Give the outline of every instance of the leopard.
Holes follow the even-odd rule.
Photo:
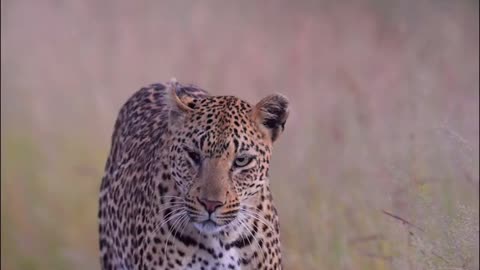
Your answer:
[[[269,173],[273,145],[283,132],[289,113],[289,101],[284,95],[277,93],[266,96],[254,105],[235,96],[216,96],[195,85],[181,83],[174,79],[161,83],[155,83],[137,90],[121,107],[114,125],[109,152],[100,186],[98,214],[100,265],[102,270],[159,269],[237,270],[244,269],[271,270],[282,269],[282,262],[279,219],[271,191]]]

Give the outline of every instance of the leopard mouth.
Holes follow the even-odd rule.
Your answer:
[[[220,225],[214,221],[210,219],[200,222],[194,222],[193,224],[196,229],[201,232],[207,234],[214,234],[219,232],[222,231],[225,226],[226,225]]]

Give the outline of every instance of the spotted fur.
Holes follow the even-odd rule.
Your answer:
[[[280,243],[279,222],[269,186],[268,173],[273,143],[283,130],[288,116],[288,100],[280,95],[272,95],[263,99],[254,106],[234,96],[211,96],[205,91],[197,87],[183,85],[173,80],[165,84],[155,84],[141,89],[132,96],[121,109],[115,124],[110,152],[101,185],[99,204],[99,239],[102,269],[261,269],[270,270],[282,268]]]

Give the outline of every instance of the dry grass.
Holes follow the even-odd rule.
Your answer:
[[[292,109],[286,132],[275,147],[272,176],[276,202],[280,212],[286,269],[404,270],[423,269],[478,269],[479,265],[479,118],[478,3],[474,1],[375,1],[284,1],[236,2],[212,1],[199,3],[191,1],[55,1],[11,0],[1,2],[2,58],[1,80],[2,84],[1,269],[98,269],[96,210],[98,190],[116,112],[131,93],[141,86],[175,77],[184,82],[193,82],[217,94],[234,94],[253,102],[272,92],[282,92],[291,99]]]

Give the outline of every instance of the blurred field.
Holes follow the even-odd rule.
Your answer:
[[[24,269],[98,269],[97,238],[97,195],[115,118],[120,106],[139,87],[175,77],[182,82],[192,82],[216,94],[235,94],[253,103],[271,92],[280,92],[290,97],[292,110],[284,135],[276,145],[272,167],[272,181],[276,203],[280,213],[285,269],[405,270],[422,269],[479,269],[479,32],[478,1],[417,1],[411,0],[379,1],[225,1],[92,1],[3,0],[1,6],[1,268],[5,270]]]

